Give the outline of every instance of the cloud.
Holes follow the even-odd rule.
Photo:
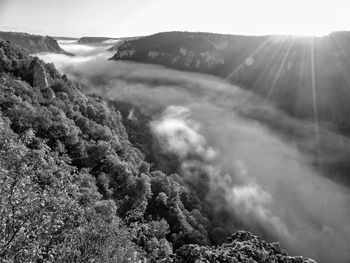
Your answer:
[[[106,45],[113,45],[123,41],[124,40],[118,39],[109,39],[102,42],[102,43]]]
[[[334,173],[346,179],[348,163],[350,159],[350,140],[326,126],[319,126],[319,136],[315,136],[315,127],[313,123],[292,118],[277,109],[259,97],[217,78],[200,74],[175,71],[156,66],[126,62],[107,61],[101,56],[95,55],[84,61],[85,57],[71,58],[49,57],[57,62],[61,71],[83,84],[87,90],[107,98],[128,101],[153,115],[154,119],[151,124],[155,137],[159,139],[163,151],[168,151],[178,155],[181,161],[181,167],[184,178],[194,183],[200,183],[202,173],[206,174],[210,188],[206,198],[213,211],[222,209],[249,229],[264,236],[271,241],[280,241],[293,253],[310,256],[323,262],[345,262],[350,256],[350,194],[348,188],[328,178]]]
[[[45,53],[38,53],[35,55],[47,62],[54,63],[57,68],[62,72],[66,72],[68,67],[74,66],[78,67],[84,63],[97,60],[104,61],[113,55],[107,49],[111,46],[105,45],[100,45],[94,46],[79,44],[74,40],[59,40],[58,42],[60,46],[66,51],[76,56],[70,56],[62,54],[56,54],[44,52]]]
[[[185,159],[192,155],[200,156],[204,161],[209,161],[215,158],[216,154],[215,150],[207,146],[206,145],[205,138],[198,133],[200,128],[199,124],[189,119],[190,112],[187,108],[179,106],[168,106],[161,118],[151,123],[151,127],[153,132],[166,150],[176,153],[181,159]]]

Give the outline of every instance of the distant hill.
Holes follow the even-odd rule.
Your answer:
[[[32,34],[17,32],[0,32],[0,40],[10,41],[20,47],[26,49],[29,53],[50,52],[63,54],[72,55],[67,52],[60,47],[55,39],[49,36],[32,35]]]
[[[226,78],[231,82],[263,96],[272,101],[280,108],[294,116],[309,119],[317,119],[322,122],[326,122],[345,133],[350,134],[350,121],[348,117],[350,113],[350,51],[350,32],[338,32],[322,37],[265,36],[246,36],[205,33],[177,32],[166,32],[127,41],[119,46],[112,60],[128,60],[163,65],[168,67],[182,70],[200,72]],[[318,112],[315,117],[315,108]]]
[[[128,41],[133,40],[140,38],[141,37],[123,37],[119,38],[109,37],[92,37],[84,36],[86,37],[81,37],[77,42],[81,44],[100,44],[104,42],[110,41],[111,42],[120,40],[124,41]]]
[[[102,37],[81,37],[77,42],[81,44],[99,44],[105,41],[112,40],[118,40],[118,38]]]
[[[54,39],[59,41],[60,40],[77,40],[80,38],[69,37],[65,37],[55,36],[53,37]]]
[[[212,74],[224,76],[226,75],[218,69],[226,64],[233,52],[236,53],[249,52],[251,47],[254,47],[268,38],[266,37],[257,37],[237,36],[206,33],[174,32],[166,32],[130,40],[126,40],[124,44],[120,47],[112,59],[121,60],[133,60],[150,63],[159,64],[178,69]]]

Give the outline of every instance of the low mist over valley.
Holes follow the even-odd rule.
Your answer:
[[[170,160],[160,160],[157,167],[170,173],[178,172],[214,210],[214,222],[227,231],[232,231],[238,226],[251,230],[271,240],[279,240],[291,251],[318,259],[329,260],[338,257],[344,260],[349,257],[347,241],[350,227],[348,221],[350,210],[346,208],[350,197],[348,188],[337,184],[336,181],[347,180],[347,171],[342,168],[347,166],[350,155],[350,140],[326,126],[319,125],[316,137],[314,122],[296,119],[278,109],[264,98],[242,89],[218,78],[200,74],[175,71],[158,66],[128,62],[113,62],[105,59],[110,53],[99,53],[99,47],[84,53],[86,47],[77,45],[74,48],[81,48],[80,57],[68,57],[60,55],[42,55],[45,61],[54,61],[61,71],[82,84],[84,89],[110,100],[124,101],[134,105],[126,117],[132,122],[138,122],[138,116],[133,113],[136,109],[150,117],[149,129],[156,143],[152,142],[153,151],[174,155]],[[65,50],[71,51],[63,42]],[[155,157],[159,162],[160,157]]]

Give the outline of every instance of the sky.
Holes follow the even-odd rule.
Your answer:
[[[165,0],[0,0],[0,31],[19,31],[44,35],[73,37],[90,36],[97,36],[120,37],[145,35],[165,31],[195,31],[234,34],[253,35],[284,34],[305,35],[324,35],[334,31],[350,30],[350,18],[347,8],[350,4],[345,0],[210,0],[179,0],[175,1]]]

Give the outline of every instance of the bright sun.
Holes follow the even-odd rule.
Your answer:
[[[104,0],[97,1],[93,0],[81,0],[77,1],[65,0],[57,1],[35,0],[40,9],[35,7],[30,0],[0,0],[0,30],[11,30],[53,35],[78,36],[82,34],[91,35],[124,36],[146,35],[166,31],[195,31],[244,35],[271,35],[275,34],[284,35],[309,36],[311,35],[318,36],[326,35],[333,31],[350,30],[350,16],[348,12],[349,0],[203,0],[179,0],[175,1],[167,0],[138,0],[126,1]],[[62,27],[62,14],[64,14],[66,24],[75,25],[68,27]],[[115,15],[115,10],[123,10],[122,14]],[[67,3],[70,7],[68,12],[63,3]],[[81,8],[82,1],[89,8]],[[94,19],[90,17],[95,17],[99,22]],[[46,23],[41,22],[45,19]]]
[[[253,35],[275,34],[305,36],[321,36],[326,35],[333,31],[342,30],[350,25],[350,21],[349,16],[345,14],[346,6],[343,0],[320,0],[267,0],[263,1],[247,0],[240,4],[233,0],[232,9],[234,6],[238,9],[243,11],[239,13],[241,23],[242,33],[255,34]],[[248,6],[253,7],[249,11]],[[248,32],[243,32],[244,29]],[[236,18],[231,18],[236,20]]]
[[[316,36],[318,37],[327,35],[333,31],[325,25],[306,25],[305,24],[301,25],[292,27],[284,26],[286,27],[279,29],[281,30],[276,30],[275,34],[284,34],[298,36],[302,37],[311,36]]]

